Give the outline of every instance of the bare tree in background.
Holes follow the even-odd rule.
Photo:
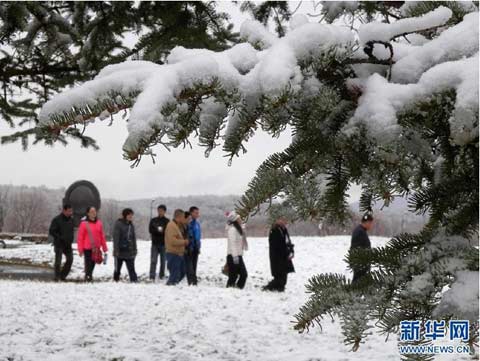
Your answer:
[[[11,188],[12,187],[7,185],[5,186],[0,186],[0,232],[2,232],[4,227],[5,219],[7,214],[7,210],[9,207],[9,197]]]
[[[116,220],[121,218],[121,213],[123,208],[128,207],[132,207],[135,213],[134,218],[135,231],[138,240],[149,240],[150,236],[148,232],[148,225],[150,220],[148,216],[139,212],[135,205],[131,205],[127,203],[123,204],[118,201],[112,200],[103,200],[100,212],[100,217],[102,221],[107,238],[109,241],[113,234],[113,228]]]
[[[40,188],[35,189],[26,187],[22,187],[21,189],[11,194],[10,201],[10,206],[8,210],[4,225],[6,230],[10,232],[31,233],[47,233],[50,214],[50,209],[48,199],[44,191]]]
[[[107,238],[111,238],[115,221],[121,217],[121,206],[117,201],[113,200],[104,200],[102,203],[99,215],[102,221]]]
[[[150,240],[150,236],[148,228],[150,220],[149,215],[144,215],[139,213],[135,213],[134,223],[135,225],[135,229],[136,235],[138,240]]]
[[[32,187],[9,185],[0,185],[0,230],[7,232],[22,232],[17,215],[13,214],[19,206],[14,207],[12,203],[26,195],[17,197],[17,193],[27,192],[40,193],[47,198],[47,202],[42,204],[42,214],[34,216],[33,223],[38,222],[34,219],[39,216],[47,221],[36,233],[47,233],[50,220],[61,211],[62,200],[66,189],[49,189],[45,187]],[[233,209],[236,196],[223,196],[207,195],[201,196],[167,197],[158,198],[158,204],[166,204],[169,211],[167,215],[170,219],[172,211],[177,208],[187,209],[192,205],[198,206],[201,211],[202,233],[205,238],[225,238],[225,211]],[[150,240],[148,229],[150,218],[150,210],[151,198],[125,201],[117,201],[113,199],[103,199],[99,215],[103,222],[107,236],[111,238],[114,223],[121,215],[121,209],[128,207],[132,208],[135,213],[134,221],[137,238],[143,240]],[[379,236],[391,236],[408,230],[413,232],[421,229],[428,220],[427,216],[420,216],[410,213],[405,213],[408,206],[406,201],[397,200],[397,205],[384,209],[376,209],[374,213],[376,221],[372,234]],[[320,229],[318,223],[309,221],[299,222],[290,225],[289,229],[292,236],[320,236],[349,234],[353,228],[360,221],[359,204],[353,204],[349,218],[344,225],[324,222]],[[248,220],[248,235],[252,237],[264,237],[268,235],[270,224],[268,217],[263,213],[266,207],[262,207],[261,212]],[[17,203],[26,203],[22,201]]]

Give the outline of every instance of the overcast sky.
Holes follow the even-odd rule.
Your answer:
[[[66,147],[58,144],[53,147],[47,147],[41,144],[30,147],[26,153],[22,151],[20,143],[0,146],[0,184],[6,184],[38,186],[43,185],[52,188],[67,187],[76,180],[85,179],[91,180],[98,187],[102,197],[122,199],[151,198],[161,196],[197,195],[202,194],[241,194],[246,188],[249,181],[254,175],[256,169],[269,154],[282,150],[291,142],[290,134],[285,133],[278,139],[273,139],[268,135],[260,131],[247,144],[248,153],[234,160],[232,166],[228,167],[228,161],[220,147],[212,152],[209,158],[204,158],[204,148],[194,145],[193,149],[173,149],[170,153],[162,147],[153,148],[158,157],[154,165],[149,157],[145,157],[137,168],[131,169],[130,163],[122,159],[122,145],[127,135],[126,122],[116,115],[114,124],[109,128],[108,121],[102,122],[98,121],[87,128],[86,134],[96,139],[101,149],[97,151],[82,149],[77,142],[73,141]],[[231,13],[237,31],[242,21],[249,15],[240,13],[237,7],[229,3],[219,3],[219,9]],[[13,131],[0,121],[0,134],[8,134]],[[354,191],[351,200],[356,200],[358,191]]]

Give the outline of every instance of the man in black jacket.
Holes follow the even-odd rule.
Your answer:
[[[55,217],[52,221],[49,229],[49,233],[53,239],[55,254],[55,259],[54,268],[56,281],[65,280],[69,273],[73,262],[73,257],[72,244],[74,237],[74,227],[72,215],[74,213],[71,205],[65,203],[61,214]],[[63,253],[66,257],[66,261],[63,267],[61,267],[62,255]]]
[[[294,267],[292,261],[294,254],[294,246],[291,242],[287,227],[288,221],[285,216],[280,216],[271,228],[269,236],[269,251],[271,272],[274,279],[261,289],[261,290],[283,292],[286,286],[288,273],[294,272]]]
[[[361,224],[357,226],[354,230],[352,234],[351,243],[351,248],[349,249],[354,249],[358,248],[363,249],[370,249],[371,245],[367,231],[369,231],[373,226],[373,215],[369,212],[364,214],[362,218]],[[370,265],[363,267],[351,267],[353,271],[353,276],[352,283],[357,283],[360,279],[368,274],[370,270]]]
[[[160,269],[159,276],[162,280],[165,276],[165,231],[166,227],[170,220],[164,216],[167,210],[166,205],[160,205],[157,209],[158,213],[158,217],[152,218],[149,225],[149,232],[151,235],[152,242],[151,251],[150,280],[155,280],[156,269],[157,267],[158,258],[160,255]]]

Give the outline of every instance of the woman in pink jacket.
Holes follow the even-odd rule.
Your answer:
[[[81,222],[78,230],[77,245],[80,257],[84,256],[85,272],[85,281],[92,281],[92,276],[95,265],[95,263],[92,258],[92,244],[94,248],[101,249],[106,253],[108,250],[102,223],[97,217],[97,212],[95,207],[88,207],[85,219]]]

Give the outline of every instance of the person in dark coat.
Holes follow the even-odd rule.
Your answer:
[[[63,207],[62,213],[55,217],[52,221],[49,229],[49,233],[53,239],[54,250],[55,252],[54,275],[56,281],[65,280],[69,273],[73,262],[73,258],[72,243],[74,239],[74,227],[72,214],[74,213],[71,205],[65,204]],[[65,255],[66,259],[65,264],[61,268],[62,255]]]
[[[286,286],[288,273],[294,272],[294,268],[292,260],[294,256],[294,246],[291,241],[287,228],[288,221],[286,217],[282,216],[281,215],[273,225],[270,231],[269,238],[269,250],[271,273],[274,278],[267,285],[263,287],[263,290],[283,292]]]
[[[135,258],[137,254],[137,244],[135,232],[135,228],[132,222],[133,222],[134,211],[128,208],[122,211],[122,218],[116,221],[113,233],[113,243],[115,264],[114,277],[114,281],[119,281],[122,266],[125,261],[129,275],[129,277],[131,282],[137,282],[138,278],[135,269]]]
[[[353,231],[351,241],[351,245],[350,249],[370,249],[371,245],[369,237],[367,232],[373,227],[373,215],[369,212],[364,214],[362,218],[361,222]],[[353,271],[353,276],[352,283],[356,283],[370,272],[370,265],[363,267],[351,267]]]
[[[157,209],[158,213],[158,217],[152,218],[149,225],[149,232],[151,236],[152,243],[151,250],[150,279],[155,280],[158,259],[160,256],[160,265],[159,278],[162,279],[165,277],[165,267],[166,263],[165,254],[165,231],[166,227],[170,220],[164,216],[168,208],[164,205],[159,205]]]

